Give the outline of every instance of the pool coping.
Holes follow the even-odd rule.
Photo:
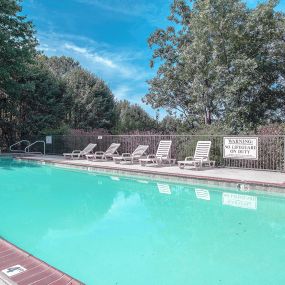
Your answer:
[[[41,266],[45,267],[45,270],[50,270],[52,271],[51,275],[56,274],[61,274],[60,278],[47,283],[45,281],[45,285],[52,284],[55,282],[61,281],[65,278],[70,279],[64,283],[60,283],[63,285],[85,285],[84,283],[64,272],[58,269],[44,261],[36,257],[28,252],[24,250],[0,236],[0,245],[5,246],[11,250],[12,250],[14,255],[17,255],[13,259],[14,265],[4,265],[9,267],[21,264],[21,262],[24,262],[23,257],[25,258],[25,262],[29,261],[30,262],[38,262],[40,266],[35,267],[38,267],[38,272],[34,272],[30,277],[34,276],[42,272],[40,267]],[[0,285],[18,285],[20,281],[15,281],[7,276],[2,272],[3,268],[3,264],[1,262],[0,273]],[[42,279],[32,281],[32,283],[37,283],[43,279],[49,277],[48,275],[44,276],[38,277]],[[30,269],[27,269],[25,272],[21,273],[21,275],[28,274]],[[6,262],[11,263],[11,261],[6,260]],[[18,273],[15,277],[20,276]],[[25,279],[30,278],[25,276]],[[31,269],[32,271],[35,269]],[[0,259],[1,261],[1,256]]]
[[[92,164],[92,162],[83,164],[78,160],[61,161],[57,159],[33,156],[29,157],[20,156],[16,156],[17,160],[28,161],[43,164],[48,164],[64,168],[71,168],[102,173],[108,173],[126,176],[132,176],[166,180],[174,182],[181,182],[187,184],[198,184],[200,183],[219,187],[239,189],[238,187],[243,187],[245,191],[250,191],[252,190],[257,191],[277,193],[285,194],[285,183],[262,182],[258,181],[215,177],[209,176],[202,176],[198,174],[194,174],[188,173],[189,174],[173,173],[166,173],[162,171],[152,171],[148,168],[135,169],[125,168],[121,165],[117,167],[113,165],[109,166],[102,163],[100,166]]]

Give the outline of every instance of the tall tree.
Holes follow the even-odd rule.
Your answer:
[[[55,56],[49,57],[45,56],[44,59],[45,57],[46,64],[50,70],[56,77],[63,78],[69,74],[69,73],[75,69],[80,68],[80,65],[78,61],[76,61],[72,58],[64,56],[60,56],[60,57]]]
[[[1,29],[0,36],[0,91],[2,95],[0,99],[0,128],[2,136],[1,136],[7,143],[11,142],[15,135],[12,130],[16,127],[13,123],[16,119],[17,109],[21,94],[22,85],[18,80],[27,73],[29,69],[28,65],[33,62],[36,52],[35,48],[37,44],[34,34],[35,32],[32,23],[23,16],[19,14],[21,11],[20,1],[12,0],[0,0],[0,25]]]
[[[76,68],[69,73],[64,79],[67,86],[67,91],[73,102],[71,109],[70,126],[73,128],[92,129],[99,128],[104,128],[109,129],[113,127],[114,121],[114,110],[115,106],[114,97],[111,91],[103,81],[91,73],[81,68]]]
[[[66,123],[72,128],[87,129],[92,130],[90,129],[103,128],[110,129],[114,126],[115,114],[115,104],[114,97],[111,91],[104,81],[100,79],[93,74],[82,68],[78,62],[68,57],[63,56],[61,57],[45,57],[46,64],[51,71],[66,85],[66,89],[65,98],[67,115],[66,118]]]
[[[161,120],[161,121],[159,124],[159,130],[160,130],[168,134],[186,133],[187,132],[188,134],[190,130],[191,132],[191,129],[189,129],[189,125],[182,119],[178,117],[167,115]]]
[[[65,115],[65,99],[64,101],[65,88],[64,84],[55,77],[46,67],[42,62],[39,58],[35,64],[29,65],[29,70],[23,77],[19,79],[19,82],[22,86],[17,106],[15,119],[16,133],[18,133],[21,138],[28,138],[39,135],[46,129],[57,129],[62,125]]]
[[[225,89],[225,93],[233,99],[225,102],[224,107],[232,112],[226,112],[225,117],[227,124],[231,126],[234,130],[238,131],[246,126],[247,128],[256,130],[259,125],[267,122],[284,121],[285,86],[284,82],[285,60],[285,19],[284,14],[274,11],[278,1],[273,0],[257,6],[256,9],[250,11],[247,16],[247,20],[245,24],[243,42],[241,42],[238,50],[239,54],[235,62],[237,67],[228,74],[228,84]]]
[[[193,1],[191,6],[182,0],[174,0],[169,19],[175,24],[165,29],[156,30],[149,38],[149,45],[154,48],[152,64],[155,60],[159,60],[160,65],[156,76],[149,82],[150,88],[145,100],[154,107],[164,107],[171,111],[176,110],[186,118],[190,124],[196,121],[211,124],[213,120],[222,120],[231,127],[234,132],[254,127],[268,119],[273,118],[282,113],[285,99],[284,76],[284,55],[285,47],[284,36],[285,32],[284,15],[273,11],[278,1],[272,1],[258,5],[256,9],[248,9],[242,0],[221,0],[209,1],[199,0]]]
[[[13,84],[13,80],[16,80],[20,76],[25,73],[27,67],[26,63],[31,63],[36,52],[35,49],[37,42],[35,36],[35,32],[32,23],[25,18],[27,17],[19,15],[22,9],[17,0],[0,0],[0,28],[1,26],[0,41],[0,88],[4,89],[8,93]]]
[[[147,114],[140,106],[136,104],[132,104],[128,101],[126,100],[122,100],[124,101],[119,101],[116,105],[116,109],[117,117],[115,129],[118,133],[123,133],[135,131],[150,131],[155,129],[156,125],[156,121]]]

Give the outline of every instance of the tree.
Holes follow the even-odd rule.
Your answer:
[[[59,57],[55,56],[49,57],[45,56],[44,58],[47,66],[54,75],[59,78],[63,78],[66,76],[72,71],[76,69],[80,68],[80,66],[79,62],[69,57],[63,56]]]
[[[56,129],[62,126],[65,115],[65,103],[64,99],[65,87],[46,67],[42,62],[39,58],[35,64],[29,66],[29,72],[19,79],[19,82],[22,86],[19,98],[15,112],[15,119],[16,133],[22,138],[28,138],[39,135],[41,133],[46,129]]]
[[[244,42],[247,43],[240,48],[240,54],[236,62],[237,68],[228,74],[228,82],[232,82],[226,86],[225,91],[232,99],[225,102],[224,108],[232,112],[226,112],[225,117],[226,123],[231,126],[236,132],[246,128],[256,130],[259,125],[269,122],[284,121],[284,110],[285,94],[284,73],[285,43],[284,39],[285,31],[285,19],[284,14],[275,12],[274,9],[278,1],[269,1],[268,3],[258,5],[257,8],[248,13],[244,29]],[[234,119],[239,117],[239,120]]]
[[[70,126],[73,128],[92,129],[97,128],[104,128],[109,129],[113,127],[114,123],[114,110],[115,106],[114,97],[108,86],[100,79],[95,76],[91,73],[81,68],[77,68],[70,72],[65,78],[65,82],[67,86],[67,91],[74,102],[71,109]]]
[[[78,62],[68,57],[63,56],[61,57],[45,57],[46,64],[51,71],[66,85],[65,102],[66,100],[66,122],[71,128],[82,129],[90,129],[103,128],[110,129],[114,126],[115,112],[115,106],[114,97],[111,91],[104,81],[98,78],[93,74],[82,68]]]
[[[35,63],[27,65],[26,73],[18,77],[16,82],[14,92],[10,91],[9,96],[6,97],[2,106],[2,118],[4,118],[1,126],[2,132],[2,138],[4,137],[8,145],[17,140],[31,138],[41,134],[44,129],[53,129],[61,127],[65,114],[65,105],[64,98],[65,86],[41,63],[40,56],[36,57]]]
[[[120,101],[116,104],[117,122],[115,129],[118,133],[123,133],[135,131],[148,131],[153,130],[156,126],[156,121],[147,114],[139,105],[135,104],[131,105],[129,101],[125,100],[121,101]]]
[[[109,129],[113,128],[115,121],[115,103],[113,94],[104,81],[82,68],[78,62],[68,57],[53,57],[49,58],[36,51],[37,40],[34,35],[33,24],[20,14],[22,10],[19,0],[1,0],[0,5],[0,25],[1,29],[0,38],[0,128],[1,138],[7,146],[19,139],[28,139],[43,134],[46,130],[53,131],[66,129],[66,126],[74,128],[90,129],[103,128]]]
[[[240,0],[220,0],[210,1],[196,0],[191,7],[182,0],[174,0],[169,19],[175,24],[165,29],[158,29],[149,38],[149,46],[154,48],[152,66],[155,60],[159,60],[160,64],[155,77],[149,81],[150,89],[144,100],[156,108],[163,107],[171,111],[175,110],[184,116],[188,123],[193,126],[194,122],[210,124],[214,121],[221,120],[232,128],[234,133],[245,129],[251,129],[269,119],[275,119],[277,114],[282,114],[285,97],[284,80],[284,55],[285,47],[284,36],[285,32],[284,15],[273,10],[278,1],[270,1],[251,10]]]
[[[188,132],[192,129],[189,129],[189,125],[183,119],[173,116],[168,115],[164,117],[159,124],[159,129],[164,132],[168,134],[174,134],[186,132]]]
[[[19,15],[21,8],[19,1],[13,0],[2,0],[0,3],[0,25],[1,29],[0,38],[0,92],[2,95],[0,99],[0,127],[2,139],[9,143],[15,135],[14,136],[13,131],[16,127],[13,121],[17,120],[16,116],[17,112],[16,112],[20,96],[22,85],[17,81],[28,72],[29,65],[33,62],[36,51],[37,42],[34,35],[35,31],[31,22],[27,21],[26,17]]]
[[[18,15],[22,11],[21,7],[16,0],[0,0],[0,25],[1,29],[0,40],[0,88],[4,89],[9,94],[9,89],[13,87],[14,80],[26,72],[27,63],[31,63],[36,52],[35,48],[37,44],[37,42],[34,35],[35,33],[32,23],[26,20],[26,17]]]

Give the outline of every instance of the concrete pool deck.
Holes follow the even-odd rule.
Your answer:
[[[192,169],[181,169],[177,166],[173,166],[155,167],[156,166],[143,167],[138,164],[131,165],[129,164],[116,164],[112,161],[88,161],[85,159],[74,160],[66,159],[62,156],[56,156],[48,155],[46,156],[37,155],[33,156],[22,156],[17,158],[19,159],[47,163],[57,166],[71,168],[77,168],[92,171],[105,172],[114,174],[115,173],[125,175],[137,175],[155,179],[157,178],[194,184],[196,183],[210,184],[225,187],[245,187],[244,190],[256,190],[277,192],[281,193],[285,193],[285,173],[256,170],[241,169],[221,168],[209,168],[199,171]]]

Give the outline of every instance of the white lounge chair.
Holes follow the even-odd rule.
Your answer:
[[[120,146],[120,143],[112,143],[109,147],[105,152],[101,151],[98,151],[93,154],[86,155],[87,160],[104,160],[111,159],[116,156],[118,156],[118,154],[117,150]]]
[[[123,153],[122,156],[115,157],[113,158],[114,162],[118,164],[121,163],[130,163],[132,164],[139,161],[139,159],[141,159],[146,151],[149,147],[148,145],[140,145],[132,152],[134,153]]]
[[[186,157],[184,161],[178,161],[178,165],[181,169],[185,167],[186,166],[193,166],[197,169],[201,169],[204,166],[214,167],[215,165],[215,161],[211,161],[209,158],[210,151],[211,147],[211,141],[198,141],[196,147],[195,153],[193,157]]]
[[[155,155],[153,154],[147,156],[147,158],[143,159],[139,159],[140,164],[141,166],[154,165],[159,166],[165,163],[165,162],[170,164],[170,165],[175,163],[175,159],[171,159],[170,157],[170,153],[172,141],[168,140],[164,140],[160,141],[157,151]]]
[[[94,148],[98,145],[96,144],[90,143],[82,150],[74,150],[70,153],[63,153],[64,157],[67,158],[73,159],[75,158],[80,159],[78,158],[83,157],[93,152]]]

